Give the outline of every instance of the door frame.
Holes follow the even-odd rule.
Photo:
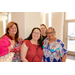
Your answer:
[[[63,29],[64,27],[63,32],[63,40],[65,44],[66,48],[67,48],[67,41],[68,37],[67,39],[68,29],[68,23],[73,23],[74,22],[75,24],[75,19],[67,20],[66,19],[66,12],[64,12],[64,24]],[[75,52],[71,51],[68,51],[69,56],[70,55],[74,55],[75,57]]]
[[[67,39],[68,29],[68,23],[73,23],[74,22],[75,24],[75,19],[67,20],[65,20],[65,14],[64,17],[64,28],[63,32],[64,36],[63,35],[63,40],[66,46],[67,49],[67,41],[68,37]],[[70,55],[74,55],[75,57],[75,52],[71,51],[68,51],[69,56]]]

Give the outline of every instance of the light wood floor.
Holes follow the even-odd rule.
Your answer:
[[[75,56],[69,55],[67,55],[66,63],[67,62],[75,62]]]

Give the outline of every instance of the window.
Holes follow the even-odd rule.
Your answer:
[[[73,19],[75,19],[75,12],[66,12],[66,20]]]
[[[68,52],[68,54],[75,55],[75,12],[66,12],[65,15],[65,23],[64,28],[65,26],[64,30],[65,28],[64,33],[64,41],[66,45]]]

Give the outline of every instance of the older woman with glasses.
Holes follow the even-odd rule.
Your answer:
[[[65,62],[66,60],[67,55],[67,51],[63,42],[55,37],[55,33],[56,33],[54,28],[52,27],[51,27],[47,29],[47,37],[43,42],[43,51],[44,53],[43,58],[44,62]]]

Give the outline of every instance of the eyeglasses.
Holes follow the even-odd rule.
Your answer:
[[[53,34],[55,32],[53,31],[51,32],[47,32],[47,34]]]
[[[41,33],[33,32],[35,34],[39,34]]]

